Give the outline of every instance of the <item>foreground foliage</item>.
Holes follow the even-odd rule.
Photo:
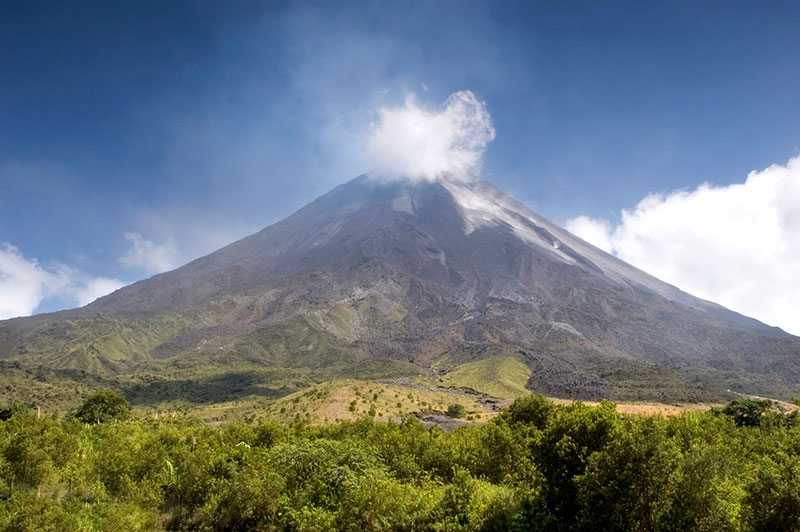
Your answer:
[[[379,423],[369,419],[315,427],[299,423],[286,425],[249,419],[215,429],[189,416],[162,419],[109,417],[90,425],[73,416],[37,419],[32,413],[16,407],[0,425],[0,494],[14,493],[0,504],[0,531],[137,530],[346,530],[415,531],[542,530],[555,531],[800,530],[800,429],[794,416],[743,402],[711,413],[690,412],[674,418],[620,416],[611,404],[558,406],[537,395],[518,399],[490,424],[465,426],[450,434],[409,419],[400,423]],[[103,407],[119,406],[116,398],[106,396]]]

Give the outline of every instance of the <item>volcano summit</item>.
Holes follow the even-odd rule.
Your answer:
[[[727,397],[730,391],[786,398],[800,391],[800,338],[692,296],[641,271],[596,248],[539,215],[480,178],[459,179],[451,175],[435,181],[383,180],[362,176],[335,188],[284,220],[180,268],[130,285],[79,309],[0,322],[0,354],[6,367],[43,368],[76,378],[118,379],[138,373],[187,375],[199,368],[214,368],[217,375],[229,368],[267,368],[284,378],[290,371],[296,385],[339,376],[376,377],[441,373],[456,365],[499,355],[514,357],[532,369],[528,389],[564,397],[705,400]],[[289,390],[275,385],[271,388],[276,396]]]

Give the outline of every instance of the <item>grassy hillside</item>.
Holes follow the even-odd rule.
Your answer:
[[[29,368],[8,362],[0,362],[0,404],[19,402],[31,407],[38,406],[49,412],[63,412],[79,406],[91,392],[101,389],[114,389],[125,395],[132,405],[146,412],[153,409],[187,411],[213,404],[278,398],[316,383],[306,373],[286,368],[274,368],[241,363],[226,365],[205,364],[184,366],[155,362],[142,366],[137,372],[110,376],[100,376],[77,370],[40,367]]]
[[[119,372],[134,363],[146,360],[155,347],[192,326],[193,320],[183,315],[173,314],[146,320],[114,318],[102,315],[86,319],[54,321],[42,324],[24,335],[10,359],[22,361],[27,365],[42,364],[51,368],[80,370],[99,375],[106,375]]]
[[[455,387],[466,387],[495,397],[514,398],[530,393],[525,387],[531,375],[531,369],[514,357],[506,356],[496,356],[485,359],[456,366],[442,377],[443,382],[448,386]]]
[[[340,379],[319,384],[281,398],[267,406],[264,412],[266,418],[284,421],[291,421],[296,419],[307,420],[313,423],[330,423],[347,420],[354,420],[367,416],[380,420],[387,420],[400,418],[420,412],[445,412],[450,405],[455,404],[463,405],[469,419],[478,421],[490,418],[493,414],[485,407],[479,404],[476,396],[432,390],[410,388],[349,379]]]

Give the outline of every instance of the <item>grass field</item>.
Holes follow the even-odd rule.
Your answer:
[[[470,420],[485,421],[494,415],[491,411],[478,403],[479,396],[422,389],[418,389],[347,379],[341,379],[318,384],[308,389],[296,392],[271,403],[263,412],[266,417],[283,421],[307,420],[313,423],[329,423],[369,416],[377,420],[385,420],[402,418],[419,412],[430,411],[445,412],[450,404],[459,404],[463,406]]]
[[[0,405],[25,398],[25,405],[34,408],[39,405],[44,415],[63,414],[78,407],[89,394],[98,389],[112,388],[124,393],[139,416],[163,416],[196,415],[208,423],[218,425],[240,419],[257,417],[284,422],[303,421],[319,424],[370,417],[379,421],[444,413],[450,405],[457,404],[465,408],[464,421],[486,422],[497,414],[478,394],[469,394],[457,389],[464,387],[502,399],[497,406],[502,406],[531,391],[524,388],[531,371],[513,357],[498,356],[457,366],[439,377],[402,378],[378,383],[365,376],[360,379],[313,379],[306,372],[285,368],[267,368],[249,364],[170,367],[167,373],[160,363],[152,371],[106,378],[68,370],[29,369],[6,362],[1,364]],[[713,406],[710,402],[615,401],[619,413],[636,415],[674,416],[686,411],[706,410]],[[570,404],[570,400],[550,399],[559,404]],[[796,406],[783,403],[784,408],[791,411]]]
[[[442,378],[445,385],[455,387],[466,387],[495,397],[514,398],[530,393],[525,387],[531,375],[531,369],[516,358],[508,356],[496,356],[460,365],[447,372]]]
[[[335,423],[341,421],[351,421],[368,416],[380,421],[395,420],[410,416],[432,413],[444,413],[451,404],[463,405],[467,414],[464,420],[480,423],[488,421],[498,414],[479,402],[479,396],[447,391],[418,389],[353,379],[339,379],[314,385],[276,400],[254,397],[179,410],[136,409],[140,415],[171,416],[191,412],[214,426],[243,418],[256,417],[288,423],[295,421],[305,421],[315,424]],[[703,404],[672,404],[652,402],[617,402],[616,407],[621,414],[669,417],[688,411],[704,411],[715,405]],[[568,405],[574,401],[565,399],[550,398],[555,404]],[[585,405],[596,406],[599,402],[585,401]],[[510,403],[512,398],[500,402],[501,406]]]

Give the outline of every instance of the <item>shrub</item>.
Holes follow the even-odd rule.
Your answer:
[[[731,400],[720,412],[725,415],[732,418],[738,426],[759,426],[765,413],[767,413],[773,405],[773,401],[762,399],[763,400],[744,398]]]
[[[86,423],[97,423],[115,420],[126,420],[130,415],[130,406],[125,398],[118,393],[110,390],[104,390],[96,393],[88,397],[76,413],[75,417]]]
[[[23,413],[27,413],[28,409],[23,405],[17,402],[13,402],[0,408],[0,421],[5,421],[9,420],[12,416]]]
[[[466,411],[463,405],[459,404],[450,404],[446,412],[446,415],[451,418],[461,418],[465,416]]]

